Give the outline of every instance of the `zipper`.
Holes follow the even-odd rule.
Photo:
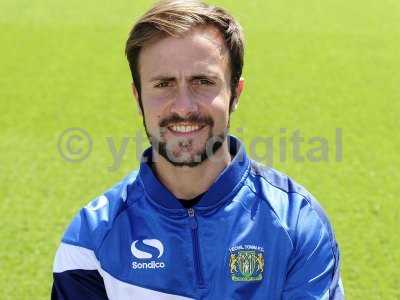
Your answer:
[[[198,224],[195,216],[195,212],[193,208],[188,208],[188,212],[191,228],[192,239],[193,249],[194,262],[197,279],[197,283],[200,287],[204,287],[204,280],[202,271],[201,266],[199,243],[198,234]]]

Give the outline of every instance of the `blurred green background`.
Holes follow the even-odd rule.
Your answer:
[[[242,138],[248,147],[256,136],[272,137],[275,141],[273,166],[287,174],[308,188],[325,208],[334,226],[342,255],[342,273],[347,299],[400,299],[400,206],[396,197],[399,193],[400,105],[400,2],[393,0],[367,1],[355,0],[213,1],[231,10],[244,27],[247,42],[244,74],[246,86],[231,125],[232,133]],[[112,137],[118,150],[127,138],[143,134],[142,123],[130,92],[130,74],[124,55],[124,44],[131,25],[150,5],[151,1],[113,1],[1,0],[0,5],[0,200],[0,299],[49,299],[54,254],[63,232],[77,210],[119,180],[138,165],[134,139],[129,140],[120,166],[116,166],[106,137]],[[71,126],[85,129],[93,141],[92,151],[86,160],[72,163],[63,159],[57,147],[59,136]],[[306,158],[303,162],[293,159],[289,139],[294,130],[299,130],[304,138],[302,154],[311,149],[310,138],[323,137],[330,143],[328,161],[313,162]],[[335,161],[335,128],[342,128],[343,159]],[[279,159],[279,141],[288,139],[287,159]],[[258,155],[266,151],[259,145]]]

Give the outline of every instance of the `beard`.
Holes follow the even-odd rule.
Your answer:
[[[228,131],[230,124],[230,119],[229,117],[227,127],[220,133],[213,134],[214,120],[210,117],[203,117],[197,114],[195,115],[191,115],[187,118],[183,118],[176,114],[174,114],[167,118],[165,118],[159,122],[160,134],[160,138],[151,135],[146,125],[145,119],[143,116],[143,122],[146,134],[153,149],[175,167],[196,167],[212,157],[220,149],[227,138]],[[195,142],[193,138],[178,138],[174,141],[170,142],[166,142],[164,136],[168,126],[181,122],[185,122],[203,127],[208,126],[209,127],[206,140],[203,146],[197,151],[193,152],[194,144]],[[180,152],[188,152],[188,155],[184,155]]]

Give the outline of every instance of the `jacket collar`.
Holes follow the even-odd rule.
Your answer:
[[[219,204],[222,200],[227,199],[240,188],[248,174],[250,163],[250,161],[246,154],[244,146],[240,140],[233,136],[229,135],[228,138],[228,143],[230,152],[233,158],[229,165],[222,171],[215,181],[206,192],[196,206],[199,208],[204,208],[213,207]],[[139,172],[139,177],[148,196],[162,206],[166,208],[175,209],[182,209],[183,207],[172,193],[158,180],[149,164],[152,158],[152,148],[150,147],[143,152]]]

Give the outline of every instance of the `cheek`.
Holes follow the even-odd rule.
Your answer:
[[[151,130],[157,127],[158,127],[159,122],[161,117],[159,112],[154,110],[155,109],[150,106],[147,106],[143,105],[144,109],[144,119],[147,129]]]
[[[224,119],[226,119],[229,114],[229,106],[230,100],[227,95],[223,95],[214,99],[214,100],[212,103],[212,109],[214,113],[215,114],[219,116],[219,118]]]
[[[218,133],[225,129],[227,127],[228,121],[229,116],[228,107],[225,102],[226,101],[215,101],[213,104],[212,108],[208,110],[208,111],[214,122],[214,126],[213,133]]]
[[[161,113],[163,109],[163,102],[165,105],[165,97],[161,97],[159,96],[157,97],[148,95],[144,93],[142,95],[142,103],[144,111],[144,115],[146,120],[147,126],[158,126],[162,113]]]
[[[146,108],[148,109],[146,110],[153,112],[161,109],[163,104],[163,103],[167,102],[164,100],[167,98],[159,96],[154,96],[148,97],[150,96],[145,97],[145,95],[142,99],[143,107]]]
[[[159,127],[160,118],[161,118],[159,114],[152,113],[151,112],[146,120],[147,125],[151,128],[155,128]]]

